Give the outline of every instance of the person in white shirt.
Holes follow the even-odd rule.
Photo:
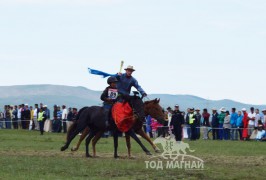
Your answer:
[[[63,132],[66,133],[67,133],[67,123],[66,125],[68,111],[65,105],[63,105],[62,108],[62,114],[63,128]]]
[[[255,121],[256,113],[254,111],[254,107],[251,107],[250,110],[252,112],[248,113],[248,121],[249,119],[248,126],[248,135],[250,136],[252,133],[254,129],[255,125]]]
[[[266,129],[266,109],[264,109],[262,110],[263,116],[262,120],[261,118],[262,123]]]
[[[33,115],[34,129],[35,130],[39,131],[39,123],[37,119],[38,119],[38,115],[39,111],[38,104],[35,104],[34,112]]]
[[[21,115],[22,109],[20,104],[18,107],[17,115],[18,119],[18,128],[22,129],[20,128],[22,128],[21,123]]]
[[[259,109],[255,109],[256,117],[255,115],[255,120],[254,125],[256,130],[258,127],[258,121],[261,120],[261,116],[259,112]]]

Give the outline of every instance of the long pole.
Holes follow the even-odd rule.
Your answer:
[[[123,66],[124,62],[122,59],[120,66],[120,71],[119,71],[121,74]]]

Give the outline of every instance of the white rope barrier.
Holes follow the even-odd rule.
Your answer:
[[[207,130],[213,129],[222,130],[227,129],[232,130],[236,129],[234,130],[247,129],[255,129],[253,128],[215,128],[204,126],[200,126],[202,127],[196,127],[194,128],[201,129],[209,129]],[[8,123],[13,123],[26,122],[30,122],[35,120],[14,120],[10,121],[0,120],[0,123],[4,123],[3,124],[7,122]],[[56,120],[46,119],[49,121],[61,121],[62,123],[67,122],[72,122],[74,121],[62,120]],[[168,128],[173,129],[172,126],[158,126],[155,128],[159,129],[157,128]],[[191,127],[189,126],[185,126],[187,129],[191,129]],[[143,124],[144,126],[148,126],[147,125],[148,124]],[[149,126],[150,126],[152,125],[148,125]],[[184,128],[183,126],[182,128]]]

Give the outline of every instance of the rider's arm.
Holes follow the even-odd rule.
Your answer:
[[[146,93],[138,83],[138,82],[135,78],[133,84],[133,85],[141,94],[142,95],[146,94]]]
[[[106,88],[103,92],[100,98],[102,101],[106,102],[108,97],[108,88]]]

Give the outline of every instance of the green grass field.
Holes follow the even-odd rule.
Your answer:
[[[145,155],[137,144],[132,141],[132,153],[135,159],[127,159],[127,152],[124,138],[119,138],[119,155],[122,156],[118,159],[113,159],[113,143],[112,138],[101,139],[97,145],[98,158],[85,158],[85,147],[83,143],[79,152],[71,152],[69,148],[66,152],[60,152],[60,148],[63,144],[65,139],[65,134],[57,134],[47,133],[43,136],[39,136],[39,132],[34,131],[12,130],[0,130],[0,179],[72,179],[220,179],[265,179],[266,155],[266,143],[258,142],[228,141],[206,141],[202,140],[190,142],[186,141],[195,152],[191,154],[204,160],[204,170],[166,169],[161,170],[151,169],[146,169],[145,161],[148,161],[150,157]],[[141,139],[149,150],[155,155],[150,145],[142,139]],[[77,138],[72,142],[71,147],[77,142]]]

